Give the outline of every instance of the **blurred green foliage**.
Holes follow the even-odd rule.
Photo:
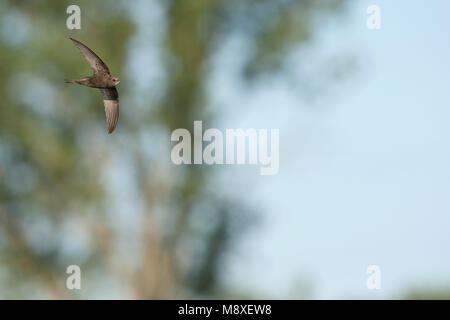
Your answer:
[[[414,288],[416,289],[412,289],[408,290],[407,295],[406,293],[405,299],[412,300],[450,300],[450,290],[447,288]]]
[[[0,218],[0,298],[74,298],[123,297],[127,298],[232,297],[230,289],[223,286],[225,257],[248,225],[254,224],[254,217],[240,200],[223,195],[215,186],[208,168],[191,166],[174,167],[167,151],[171,129],[190,128],[194,119],[215,118],[208,108],[208,83],[212,58],[232,36],[244,37],[249,46],[238,76],[252,84],[262,77],[283,73],[283,62],[288,53],[314,36],[315,20],[324,13],[335,12],[342,7],[343,0],[239,0],[97,1],[77,1],[82,13],[82,30],[66,30],[68,1],[10,0],[0,4]],[[121,118],[114,134],[108,137],[100,92],[96,90],[66,84],[62,79],[83,77],[91,73],[89,66],[69,40],[70,35],[91,47],[108,65],[113,74],[120,77]],[[150,62],[134,70],[130,61],[147,35],[162,37],[157,47],[159,58],[155,66],[162,70],[164,81],[160,83],[142,80],[137,89],[135,84],[151,67]],[[82,291],[70,291],[65,288],[66,268],[73,263],[82,268]],[[159,25],[139,25],[136,16],[151,16],[152,10],[159,10],[162,15]],[[152,99],[147,92],[156,86],[160,89],[159,98]]]

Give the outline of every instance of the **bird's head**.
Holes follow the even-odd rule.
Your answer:
[[[119,84],[120,83],[120,79],[117,77],[112,77],[112,81],[114,85],[115,86]]]

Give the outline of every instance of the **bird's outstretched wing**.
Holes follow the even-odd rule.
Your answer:
[[[108,133],[111,134],[114,130],[117,124],[119,116],[119,100],[117,88],[113,87],[114,88],[105,88],[99,89],[102,93],[105,109],[106,116],[108,127]]]
[[[105,73],[109,75],[110,75],[110,72],[108,68],[104,62],[90,49],[86,46],[80,42],[72,38],[69,39],[71,39],[87,61],[95,73]]]

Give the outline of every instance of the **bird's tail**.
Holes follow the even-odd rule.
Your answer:
[[[83,85],[87,85],[88,86],[90,78],[91,77],[85,77],[87,78],[75,79],[65,79],[65,82],[68,83]]]
[[[65,80],[65,84],[66,83],[78,84],[77,80],[68,79],[63,79]]]

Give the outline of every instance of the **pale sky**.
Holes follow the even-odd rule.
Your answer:
[[[237,87],[222,89],[227,77],[217,79],[218,101],[226,101],[220,125],[224,128],[280,128],[280,170],[277,176],[259,176],[257,167],[229,167],[221,178],[224,184],[255,204],[263,218],[261,224],[246,237],[233,256],[225,278],[230,285],[271,298],[300,298],[305,297],[331,299],[352,298],[401,298],[411,288],[450,287],[450,125],[450,62],[450,2],[443,0],[434,2],[397,0],[393,1],[357,1],[349,7],[348,14],[342,19],[323,24],[320,40],[314,44],[314,55],[299,55],[296,63],[303,66],[317,57],[352,56],[356,58],[355,70],[331,87],[313,104],[301,99],[288,87],[271,83],[253,92],[236,94]],[[366,7],[375,3],[381,7],[381,30],[369,31],[366,27]],[[377,264],[381,269],[381,289],[373,291],[366,289],[366,267]]]

